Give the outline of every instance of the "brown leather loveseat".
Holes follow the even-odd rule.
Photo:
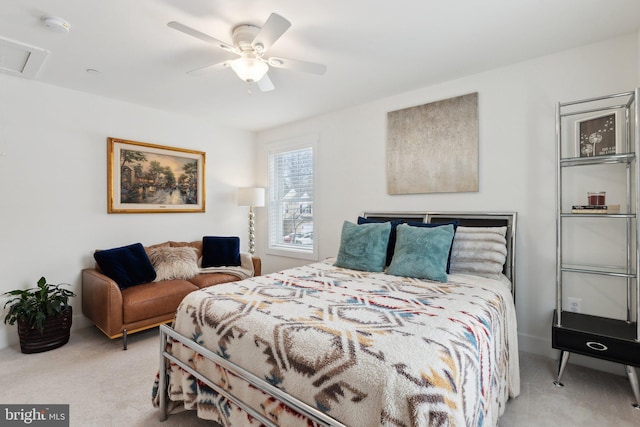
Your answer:
[[[223,283],[238,281],[248,272],[256,276],[261,274],[261,259],[247,254],[242,254],[242,265],[236,268],[209,268],[212,272],[202,273],[198,266],[193,268],[193,259],[202,261],[203,241],[187,242],[178,242],[170,241],[161,244],[145,247],[138,243],[143,258],[153,261],[161,250],[163,256],[169,254],[171,264],[153,263],[155,281],[143,279],[136,284],[122,288],[122,280],[114,280],[115,274],[108,276],[101,270],[99,259],[94,268],[82,269],[82,306],[83,314],[95,323],[97,327],[111,339],[123,336],[123,349],[127,349],[127,335],[171,322],[179,304],[186,295],[192,291]],[[184,271],[166,273],[163,265],[176,266],[171,258],[176,250],[189,256],[188,267],[192,273],[186,275]],[[142,260],[138,262],[142,265],[147,261]],[[136,268],[134,274],[143,268]],[[241,275],[236,274],[240,269]]]

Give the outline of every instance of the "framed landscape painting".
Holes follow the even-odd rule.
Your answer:
[[[171,212],[205,212],[205,153],[197,151],[113,138],[109,137],[108,142],[108,213],[148,213]]]

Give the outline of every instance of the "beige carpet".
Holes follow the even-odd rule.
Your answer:
[[[211,426],[211,424],[199,419],[191,412],[172,415],[163,423],[159,422],[157,410],[151,404],[151,390],[159,362],[159,346],[157,329],[135,334],[129,337],[129,349],[122,352],[120,340],[111,341],[94,327],[72,331],[71,341],[62,348],[39,354],[23,355],[16,346],[0,350],[0,371],[3,375],[0,390],[0,404],[48,404],[61,403],[70,405],[71,426]],[[565,387],[560,389],[552,385],[556,368],[556,361],[524,353],[520,356],[522,392],[521,396],[508,403],[506,412],[500,422],[500,427],[568,426],[593,427],[611,426],[620,427],[640,427],[640,411],[632,408],[633,396],[626,378],[573,365],[568,365],[563,381]]]
[[[520,353],[521,381],[521,393],[519,397],[508,402],[505,413],[500,421],[500,427],[536,427],[549,426],[580,427],[640,427],[640,410],[633,408],[634,398],[627,376],[620,376],[587,368],[578,365],[568,364],[561,380],[565,387],[559,388],[552,384],[557,374],[557,361],[527,353]]]
[[[61,348],[38,354],[21,354],[18,346],[0,350],[0,371],[3,377],[0,389],[0,403],[70,404],[70,425],[75,427],[94,426],[194,426],[212,426],[188,412],[170,416],[164,423],[159,423],[158,410],[151,405],[151,394],[154,380],[159,364],[158,328],[128,336],[128,351],[123,351],[121,339],[110,340],[95,328],[91,327],[72,331],[70,342]]]

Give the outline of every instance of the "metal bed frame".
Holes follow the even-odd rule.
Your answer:
[[[260,413],[227,390],[220,387],[208,378],[177,358],[167,351],[166,344],[170,338],[186,346],[262,391],[312,420],[319,425],[329,427],[348,427],[318,409],[292,396],[261,378],[225,359],[208,349],[198,344],[191,339],[180,334],[167,324],[161,324],[160,329],[160,361],[158,395],[159,397],[160,421],[166,420],[168,416],[167,403],[167,382],[166,373],[170,363],[177,365],[235,404],[265,425],[271,427],[279,427],[275,423]],[[491,213],[482,212],[383,212],[365,211],[361,215],[369,219],[386,220],[399,220],[429,223],[440,223],[457,219],[462,226],[488,227],[507,226],[507,257],[503,271],[512,283],[511,291],[515,302],[515,260],[516,212]]]
[[[183,336],[164,323],[160,328],[160,370],[158,391],[160,403],[160,421],[166,420],[168,415],[167,410],[167,386],[165,373],[168,367],[168,362],[174,363],[238,406],[265,425],[271,427],[279,427],[270,420],[242,401],[230,392],[220,387],[206,377],[172,355],[166,349],[167,338],[170,337],[193,350],[259,389],[323,426],[332,427],[347,427],[324,413],[292,396],[246,370],[232,363],[213,352],[201,346],[189,338]]]

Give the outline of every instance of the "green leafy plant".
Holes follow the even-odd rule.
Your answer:
[[[61,284],[55,285],[47,284],[45,277],[41,277],[37,284],[37,288],[32,288],[24,290],[15,290],[6,292],[2,295],[14,297],[5,302],[4,308],[9,307],[8,313],[4,319],[4,323],[12,325],[17,321],[30,323],[32,329],[37,329],[41,334],[44,329],[43,322],[49,317],[59,315],[69,307],[68,300],[76,294],[71,291],[62,287],[67,284]]]

